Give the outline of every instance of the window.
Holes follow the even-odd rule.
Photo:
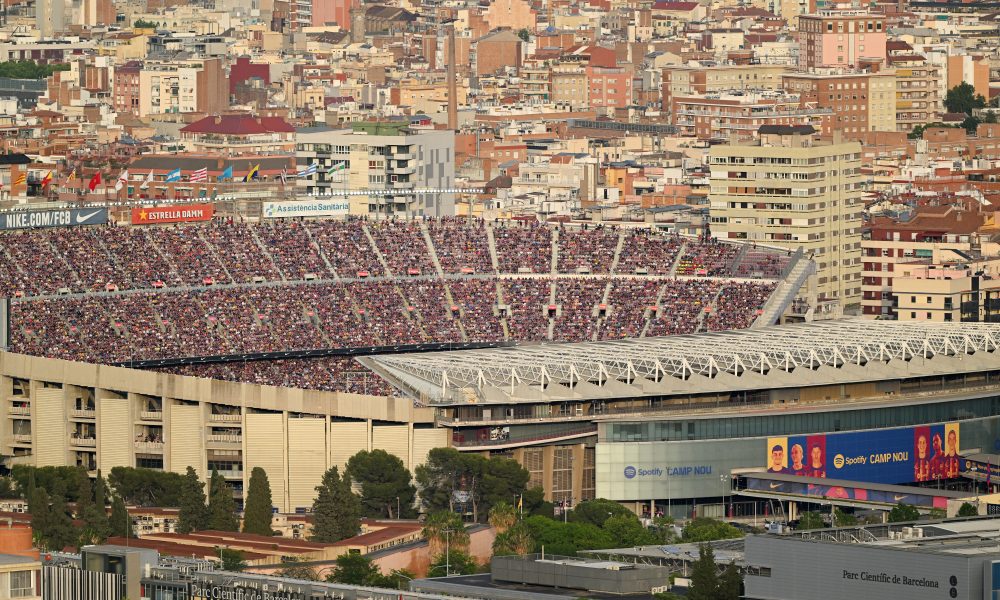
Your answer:
[[[24,597],[34,595],[33,575],[33,571],[14,571],[10,573],[10,597]]]

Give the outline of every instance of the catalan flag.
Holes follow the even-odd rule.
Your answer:
[[[21,173],[16,179],[13,184],[14,185],[18,185],[25,184],[26,182],[27,177],[26,173]]]

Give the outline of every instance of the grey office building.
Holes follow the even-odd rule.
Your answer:
[[[1000,592],[1000,532],[995,519],[916,525],[893,534],[890,539],[873,539],[867,542],[852,540],[833,541],[834,537],[749,536],[745,543],[745,598],[755,600],[827,600],[833,598],[856,600],[882,600],[888,598],[905,598],[909,600],[995,600]]]

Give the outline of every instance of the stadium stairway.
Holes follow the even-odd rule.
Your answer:
[[[552,229],[551,242],[551,258],[550,275],[554,276],[558,274],[559,243],[560,229],[557,227]],[[551,326],[550,329],[550,334],[549,339],[551,339]],[[554,300],[554,291],[553,293],[553,302]]]
[[[425,223],[421,223],[420,226],[427,249],[430,257],[439,277],[443,279],[444,277],[444,272],[437,254],[435,246],[432,239],[428,228]],[[451,302],[450,292],[449,295],[448,293],[449,302]]]
[[[217,248],[206,239],[200,227],[196,232],[197,237],[205,246],[218,263],[222,271],[231,282],[236,282],[236,280],[225,265],[225,261],[223,261],[218,252]]]
[[[612,261],[610,266],[609,273],[617,273],[617,269],[625,241],[625,229],[620,229],[618,240]],[[607,303],[607,292],[605,295],[604,302]],[[610,287],[609,285],[608,291],[610,291]]]
[[[308,227],[303,227],[307,237],[316,250],[319,256],[328,270],[333,274],[333,279],[339,281],[340,275],[335,269],[323,250],[321,245],[315,238],[310,228]],[[260,243],[261,247],[265,251],[277,268],[277,263],[273,258],[273,257],[263,244],[264,243]]]
[[[494,272],[499,273],[499,262],[496,247],[494,231],[492,225],[488,224],[485,228],[487,236],[489,252],[490,252],[491,261]]]
[[[367,225],[368,224],[362,224],[362,229],[374,253],[385,272],[386,276],[390,277],[397,276],[403,276],[406,274],[393,274],[387,261],[378,246]]]
[[[816,272],[815,263],[804,255],[804,251],[800,248],[792,255],[790,263],[785,272],[784,277],[775,291],[766,302],[761,313],[749,327],[758,328],[775,324],[791,305],[797,296],[799,291],[808,278]]]
[[[685,254],[687,246],[687,241],[684,241],[678,249],[672,265],[668,275],[671,277],[676,277],[677,272],[680,266]]]
[[[662,308],[662,301],[667,289],[668,282],[664,282],[660,287],[654,304],[660,311]],[[652,323],[654,316],[650,311],[646,311],[646,321],[641,332],[640,337],[645,338]]]

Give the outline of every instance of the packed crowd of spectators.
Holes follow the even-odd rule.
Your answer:
[[[389,220],[368,223],[368,228],[376,245],[380,251],[394,276],[401,277],[411,274],[431,275],[437,273],[434,265],[419,221],[405,220]]]
[[[593,340],[596,323],[595,315],[607,285],[607,280],[603,278],[595,279],[591,278],[581,279],[559,279],[556,284],[556,302],[557,308],[553,332],[553,341],[589,341]]]
[[[658,278],[608,279],[620,234],[616,228],[560,229],[557,268],[567,274],[586,266],[596,276],[551,278],[553,230],[547,225],[441,219],[418,221],[285,221],[251,224],[224,219],[196,226],[69,228],[0,234],[0,295],[13,296],[10,347],[17,352],[102,363],[120,363],[156,359],[331,348],[361,348],[449,342],[568,341],[663,335],[749,326],[775,287],[772,281],[740,283],[698,278],[698,273],[753,278],[774,277],[788,267],[787,253],[628,231],[615,272],[631,274],[642,268]],[[281,361],[192,367],[224,378],[330,389],[355,389],[354,376],[345,379],[316,362],[300,361],[300,373],[280,373]],[[487,226],[493,227],[500,274],[493,267]],[[424,226],[447,278],[437,278]],[[385,278],[372,239],[396,277]],[[666,279],[675,262],[686,279]],[[544,276],[516,276],[523,268]],[[409,278],[407,270],[418,269],[423,277]],[[65,289],[87,295],[57,295]],[[333,283],[334,273],[351,281]]]
[[[598,227],[568,233],[565,229],[560,230],[558,254],[558,271],[562,273],[576,273],[582,268],[587,269],[590,273],[601,274],[610,272],[619,239],[618,231],[610,228]]]
[[[350,357],[331,356],[318,358],[247,361],[219,363],[195,364],[158,368],[157,371],[198,377],[275,386],[345,392],[358,394],[387,396],[394,395],[394,389],[383,380]]]
[[[620,339],[628,337],[640,337],[646,322],[646,311],[655,306],[659,291],[666,283],[661,279],[622,279],[613,281],[604,317],[600,324],[599,335],[600,339]]]
[[[541,274],[551,273],[552,243],[551,228],[535,223],[528,224],[512,223],[502,224],[494,228],[494,236],[499,268],[501,273],[518,273],[525,269],[532,273]]]
[[[470,269],[475,273],[485,274],[495,272],[493,265],[484,221],[477,219],[471,222],[464,218],[445,218],[428,221],[428,228],[443,272],[447,274],[463,273]]]
[[[676,275],[697,275],[715,277],[728,275],[730,268],[740,251],[740,246],[718,242],[713,238],[703,240],[688,242],[684,248],[684,253],[678,261]]]
[[[760,313],[763,306],[775,288],[775,284],[738,282],[731,282],[724,285],[716,301],[714,309],[708,316],[706,320],[707,330],[716,331],[735,329],[741,329],[749,327]]]
[[[637,230],[626,233],[626,239],[623,245],[615,271],[622,274],[634,274],[640,269],[644,269],[649,275],[669,275],[682,243],[680,238],[675,235],[655,235],[646,230]]]

